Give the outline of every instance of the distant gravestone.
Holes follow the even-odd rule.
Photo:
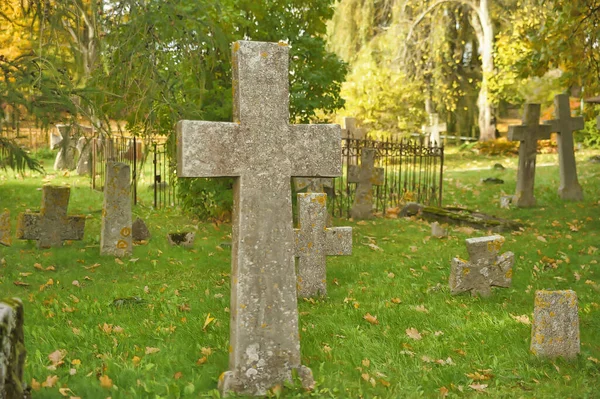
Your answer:
[[[327,296],[326,281],[326,256],[352,255],[352,227],[344,227],[326,228],[327,214],[326,205],[327,195],[318,193],[301,193],[296,195],[298,200],[298,229],[295,229],[296,237],[295,253],[298,258],[298,297],[308,297]]]
[[[508,252],[499,256],[498,254],[501,247],[504,242],[504,238],[498,235],[485,237],[467,239],[466,244],[469,255],[469,262],[455,257],[452,262],[451,272],[449,282],[452,295],[470,291],[473,296],[480,295],[484,297],[491,295],[491,286],[504,287],[510,287],[512,280],[512,268],[514,261],[514,253]]]
[[[8,209],[4,209],[3,213],[0,216],[0,245],[8,246],[12,246],[11,230],[10,217],[10,212]]]
[[[532,328],[530,351],[538,357],[551,358],[562,357],[568,359],[575,358],[580,351],[580,342],[578,308],[577,294],[573,290],[557,291],[548,291],[543,290],[535,292],[535,303]]]
[[[87,175],[91,174],[91,167],[92,159],[91,161],[92,147],[92,139],[88,139],[87,137],[79,137],[77,144],[77,150],[79,153],[79,158],[77,164],[76,171],[78,175]]]
[[[26,397],[24,387],[25,385],[23,380],[26,351],[24,343],[24,331],[23,327],[24,321],[23,306],[22,301],[16,298],[0,300],[0,398],[5,399],[22,399]]]
[[[565,200],[579,201],[583,200],[583,192],[577,178],[576,163],[574,154],[573,131],[584,129],[584,121],[583,117],[572,117],[570,107],[569,96],[565,94],[560,94],[555,96],[554,102],[556,119],[543,122],[551,127],[551,132],[557,132],[558,136],[557,140],[558,144],[560,176],[560,184],[558,192],[560,197]]]
[[[423,126],[422,129],[424,133],[429,133],[429,145],[434,146],[440,146],[441,142],[440,133],[447,131],[447,123],[439,123],[439,115],[436,113],[430,113],[429,116],[429,126]]]
[[[142,241],[148,240],[151,235],[145,223],[141,218],[137,218],[132,225],[132,239],[137,242]]]
[[[117,162],[109,161],[106,166],[106,174],[104,190],[104,200],[103,204],[100,246],[100,254],[118,257],[129,255],[132,253],[132,217],[130,183],[130,169],[129,165]]]
[[[536,202],[534,195],[534,190],[535,174],[537,151],[537,140],[550,139],[551,131],[550,125],[539,125],[540,111],[540,104],[526,104],[522,121],[522,125],[515,125],[509,126],[508,137],[509,141],[520,141],[519,154],[519,164],[518,169],[516,193],[514,197],[514,204],[518,207],[530,207],[535,206]]]
[[[25,240],[38,240],[38,248],[61,247],[64,240],[82,240],[84,235],[85,221],[85,216],[81,215],[67,216],[67,211],[70,194],[70,187],[43,186],[42,190],[42,203],[40,213],[33,213],[27,212],[19,214],[16,233],[17,238]]]
[[[369,219],[373,218],[373,202],[372,185],[381,186],[384,182],[384,168],[375,168],[374,164],[375,158],[375,149],[369,148],[363,148],[361,156],[361,166],[351,165],[348,171],[348,182],[357,184],[354,201],[351,211],[351,217],[356,220]]]
[[[356,118],[350,117],[344,117],[344,126],[342,130],[342,136],[347,139],[366,140],[366,129],[358,127]]]
[[[289,125],[289,100],[288,48],[285,44],[239,41],[233,44],[234,123],[224,123],[197,121],[180,121],[177,126],[178,177],[235,177],[232,240],[232,274],[229,370],[218,379],[221,391],[247,395],[265,395],[272,386],[292,380],[293,369],[306,389],[312,387],[314,382],[310,369],[301,365],[298,320],[290,180],[294,176],[332,177],[341,175],[341,153],[340,130],[339,125]]]
[[[58,171],[61,170],[74,170],[76,167],[76,159],[77,153],[76,144],[76,140],[71,131],[71,125],[56,125],[56,131],[59,133],[51,135],[51,148],[58,148],[59,150],[54,163],[54,169]]]
[[[435,222],[431,223],[431,236],[438,238],[442,238],[447,237],[448,233],[446,229],[441,226],[438,222]]]

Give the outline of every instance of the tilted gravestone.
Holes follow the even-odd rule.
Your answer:
[[[568,359],[575,358],[580,351],[580,339],[577,295],[573,290],[555,291],[540,290],[535,293],[534,313],[533,317],[530,350],[534,355],[544,358],[551,358],[562,357]]]
[[[429,133],[429,146],[441,146],[441,141],[440,132],[447,132],[447,123],[439,123],[439,115],[436,113],[430,113],[429,116],[429,126],[423,126],[422,130],[425,133]]]
[[[51,149],[58,148],[59,150],[54,163],[54,169],[58,171],[63,169],[72,170],[76,168],[76,159],[77,153],[76,144],[76,139],[71,131],[72,129],[71,125],[56,125],[56,128],[59,134],[51,136]]]
[[[79,158],[77,164],[76,171],[78,175],[87,175],[91,174],[91,168],[92,158],[91,160],[92,152],[92,139],[88,139],[87,137],[79,137],[77,144],[77,149],[79,153]]]
[[[373,200],[372,185],[381,186],[384,182],[384,168],[375,168],[374,164],[375,158],[375,149],[369,148],[363,148],[361,156],[361,166],[351,165],[348,170],[348,183],[357,183],[354,201],[351,211],[351,217],[356,220],[367,219],[373,218]]]
[[[352,255],[352,227],[344,227],[326,228],[327,216],[326,202],[327,198],[326,194],[314,193],[301,193],[296,196],[298,200],[298,227],[295,231],[296,237],[295,253],[298,258],[298,279],[297,288],[299,297],[306,297],[327,296],[326,281],[326,256]]]
[[[129,165],[117,162],[109,161],[106,167],[106,176],[104,190],[104,200],[103,204],[100,247],[100,251],[101,255],[109,255],[119,257],[132,254],[132,217],[130,183],[130,169]]]
[[[11,230],[10,217],[10,211],[6,208],[1,215],[0,213],[0,245],[8,246],[12,246]]]
[[[569,97],[567,94],[560,94],[555,96],[554,102],[556,119],[543,122],[551,127],[551,131],[559,133],[557,138],[559,157],[560,179],[560,184],[558,192],[560,197],[565,200],[570,200],[579,201],[583,200],[583,192],[577,178],[576,163],[574,154],[573,131],[584,129],[584,117],[571,117]]]
[[[470,291],[473,296],[480,295],[484,297],[491,295],[491,286],[504,287],[510,287],[512,280],[512,268],[514,261],[514,254],[510,251],[499,256],[498,254],[504,242],[504,238],[498,235],[485,237],[467,239],[466,244],[469,255],[469,262],[458,258],[453,258],[449,282],[452,295]]]
[[[540,111],[540,104],[526,104],[522,121],[522,125],[515,125],[509,126],[508,137],[509,141],[520,141],[519,154],[519,160],[516,193],[513,199],[513,203],[518,207],[530,207],[535,206],[536,200],[534,196],[534,190],[535,174],[537,151],[537,140],[550,139],[551,131],[550,125],[539,125]]]
[[[67,216],[67,211],[70,194],[70,187],[47,186],[43,186],[42,190],[42,205],[39,213],[34,213],[26,212],[19,215],[17,224],[16,235],[18,239],[38,241],[38,248],[61,247],[64,240],[82,240],[84,235],[85,221],[85,216],[81,215]]]
[[[23,325],[24,321],[23,306],[22,301],[16,298],[0,300],[0,398],[5,399],[23,399],[25,396],[23,378],[24,366],[26,355],[26,351],[24,343],[24,334]]]
[[[251,395],[265,395],[268,389],[291,379],[295,369],[304,387],[310,387],[314,383],[310,369],[301,365],[298,320],[290,180],[296,176],[332,177],[341,175],[341,156],[340,129],[338,125],[289,125],[288,48],[286,44],[238,41],[233,46],[234,123],[195,121],[180,121],[177,126],[178,177],[235,177],[232,238],[231,309],[229,370],[220,376],[220,391]]]

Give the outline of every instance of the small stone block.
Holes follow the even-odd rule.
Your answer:
[[[5,399],[24,399],[24,392],[23,373],[26,354],[23,325],[24,321],[23,306],[21,300],[15,298],[0,301],[0,398]]]
[[[133,240],[137,242],[142,241],[148,240],[151,236],[146,224],[141,218],[137,218],[132,225],[132,236]]]
[[[535,302],[532,329],[530,351],[535,355],[542,358],[552,358],[562,357],[566,359],[573,359],[580,353],[580,340],[577,293],[571,290],[555,291],[538,290],[535,294]]]
[[[11,228],[10,221],[10,211],[6,208],[1,215],[0,213],[0,245],[8,246],[12,246]]]
[[[431,234],[433,237],[440,238],[447,237],[448,234],[446,229],[445,229],[437,222],[433,222],[431,225]]]
[[[485,297],[491,295],[491,287],[494,286],[507,288],[512,284],[512,268],[514,261],[514,253],[508,252],[499,256],[498,254],[501,247],[504,242],[504,237],[496,235],[486,237],[466,239],[467,250],[471,259],[467,261],[455,257],[452,261],[451,272],[449,282],[450,288],[453,295],[468,291],[470,291],[473,296],[480,295]]]
[[[193,247],[195,236],[195,232],[184,232],[180,233],[171,233],[167,234],[168,241],[171,246],[180,246],[188,248]]]

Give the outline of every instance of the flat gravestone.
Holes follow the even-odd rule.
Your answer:
[[[509,141],[520,141],[519,154],[519,160],[516,193],[512,202],[518,207],[530,207],[535,206],[536,202],[534,195],[535,172],[537,152],[537,140],[550,139],[551,131],[550,125],[539,125],[540,111],[540,104],[526,104],[522,121],[522,125],[515,125],[509,126],[508,137]]]
[[[105,180],[100,245],[100,254],[118,257],[129,255],[132,253],[132,217],[130,183],[130,169],[129,165],[118,162],[108,161],[106,167],[106,176]]]
[[[562,357],[568,359],[575,358],[580,351],[580,342],[578,308],[577,294],[573,290],[555,291],[540,290],[535,292],[535,302],[532,329],[530,350],[534,355],[544,358],[551,358]]]
[[[11,230],[10,217],[10,211],[6,208],[1,215],[0,213],[0,245],[8,246],[12,246]]]
[[[440,146],[441,142],[440,132],[447,132],[447,123],[439,123],[439,115],[436,113],[430,113],[429,116],[429,126],[425,126],[422,128],[423,132],[429,134],[429,146]]]
[[[512,268],[514,261],[514,255],[511,251],[499,256],[498,254],[504,242],[504,237],[496,235],[494,236],[467,239],[466,244],[469,255],[469,262],[456,257],[452,261],[451,272],[449,282],[452,295],[470,291],[472,296],[480,295],[484,297],[491,295],[491,286],[504,287],[510,287],[512,280]]]
[[[384,182],[384,168],[375,168],[374,164],[375,156],[375,149],[369,148],[363,148],[361,156],[361,166],[351,165],[348,170],[348,183],[357,183],[354,201],[351,211],[351,217],[356,220],[369,219],[373,218],[373,200],[372,185],[381,186]]]
[[[327,295],[326,282],[326,256],[352,255],[352,227],[344,227],[327,228],[326,224],[328,216],[326,206],[327,195],[318,193],[301,193],[296,196],[298,200],[298,229],[295,229],[296,238],[295,253],[298,258],[298,279],[297,288],[299,297],[306,298]]]
[[[5,399],[21,399],[25,398],[23,378],[26,353],[24,342],[24,332],[23,327],[24,321],[23,306],[22,301],[16,298],[0,300],[0,398]]]
[[[559,133],[557,138],[559,157],[560,179],[560,184],[558,192],[560,197],[565,200],[579,201],[583,200],[583,192],[578,180],[574,153],[573,134],[574,131],[584,129],[584,117],[571,117],[569,97],[567,94],[560,94],[555,96],[554,102],[556,119],[543,122],[551,127],[551,131]]]
[[[84,235],[85,221],[85,216],[81,215],[67,216],[67,211],[70,194],[70,187],[47,186],[43,186],[42,191],[42,205],[39,213],[33,213],[27,212],[19,214],[16,233],[17,238],[25,240],[38,240],[38,248],[61,247],[64,240],[82,240]]]
[[[291,177],[332,177],[341,175],[341,150],[340,129],[338,125],[289,125],[288,48],[286,44],[240,41],[233,44],[233,65],[234,123],[195,121],[180,121],[177,126],[178,177],[235,177],[232,237],[231,309],[229,369],[218,380],[221,391],[250,395],[265,395],[268,389],[291,379],[293,369],[307,389],[314,383],[310,369],[301,365],[298,319],[291,198]]]

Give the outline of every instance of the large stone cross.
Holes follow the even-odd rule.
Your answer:
[[[528,207],[535,206],[536,202],[534,195],[535,172],[537,151],[537,140],[550,139],[551,131],[551,127],[547,125],[539,125],[540,111],[540,104],[526,104],[522,121],[522,125],[515,125],[509,126],[508,137],[509,141],[520,141],[519,154],[519,161],[516,192],[514,199],[514,204],[519,207]]]
[[[514,262],[514,255],[511,251],[498,256],[499,251],[504,241],[503,236],[491,236],[487,237],[473,238],[466,240],[467,250],[469,254],[470,260],[466,261],[459,258],[453,258],[449,283],[452,295],[468,291],[474,296],[479,295],[488,297],[491,293],[491,286],[506,287],[510,287],[512,280],[512,266]]]
[[[557,132],[558,136],[557,140],[558,144],[559,159],[560,177],[559,195],[562,199],[569,200],[579,201],[583,200],[583,192],[577,178],[576,163],[574,154],[573,131],[584,129],[584,117],[571,117],[569,97],[567,94],[560,94],[555,96],[554,102],[556,119],[543,122],[551,127],[551,132]]]
[[[436,113],[430,113],[429,116],[429,126],[424,126],[422,129],[424,133],[429,133],[429,144],[433,146],[440,146],[441,142],[440,133],[442,132],[446,132],[447,128],[447,123],[439,123],[439,115]]]
[[[296,288],[295,257],[295,239],[293,230],[290,181],[293,176],[333,177],[341,175],[341,134],[339,125],[289,125],[288,47],[283,43],[239,41],[233,44],[233,73],[234,123],[222,123],[199,121],[180,121],[177,126],[178,177],[235,177],[234,190],[231,290],[230,348],[229,369],[218,380],[222,391],[250,395],[265,395],[270,387],[292,379],[292,370],[296,369],[303,384],[308,387],[313,383],[311,370],[301,365]]]
[[[326,256],[352,255],[352,227],[344,227],[326,228],[327,216],[326,205],[327,195],[316,193],[301,193],[296,195],[298,200],[298,229],[295,229],[296,237],[295,254],[299,258],[298,267],[298,297],[306,297],[327,296],[326,281]]]
[[[351,217],[356,220],[363,219],[369,219],[373,218],[372,208],[373,206],[372,185],[381,186],[384,182],[384,168],[374,168],[375,154],[375,149],[369,148],[363,148],[361,155],[361,165],[350,165],[348,172],[348,183],[357,183],[357,186],[354,201],[351,211]]]
[[[26,212],[19,215],[16,234],[19,239],[38,241],[38,248],[61,247],[64,240],[82,240],[84,235],[85,221],[85,216],[81,215],[71,216],[67,216],[67,211],[70,194],[70,187],[43,186],[42,197],[42,203],[40,213],[32,213]]]

